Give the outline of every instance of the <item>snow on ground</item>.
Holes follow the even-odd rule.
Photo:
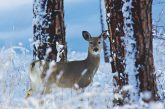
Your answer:
[[[165,39],[154,39],[153,44],[154,59],[155,67],[155,72],[157,76],[157,80],[158,88],[160,95],[161,98],[165,105]]]
[[[32,56],[24,47],[18,46],[19,47],[5,48],[0,48],[0,109],[113,109],[111,108],[118,109],[164,109],[163,102],[165,103],[163,100],[160,102],[148,104],[143,103],[140,100],[136,102],[138,103],[122,106],[124,107],[113,107],[112,104],[113,95],[112,78],[113,76],[111,72],[110,64],[105,64],[102,57],[102,61],[98,71],[95,76],[92,84],[88,87],[82,92],[80,91],[76,91],[72,89],[61,89],[59,88],[55,89],[53,94],[48,95],[43,98],[39,98],[35,97],[36,98],[25,99],[25,94],[28,89],[29,85],[28,71],[30,62],[31,62]],[[165,69],[165,40],[155,39],[154,42],[154,56],[157,76],[159,85],[158,83],[159,93],[161,94],[161,98],[165,97]],[[70,61],[73,60],[77,60],[84,59],[87,55],[87,53],[81,53],[72,51],[74,52],[70,52],[68,57]],[[41,99],[44,100],[44,105],[40,106]]]

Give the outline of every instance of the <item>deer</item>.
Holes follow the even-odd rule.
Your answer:
[[[101,40],[102,36],[105,36],[104,33],[96,37],[92,37],[90,33],[87,31],[82,31],[82,35],[85,40],[89,43],[88,50],[88,55],[86,59],[82,60],[75,61],[61,62],[53,62],[55,61],[50,62],[43,60],[39,61],[39,60],[31,62],[30,72],[29,75],[31,83],[29,91],[27,93],[27,97],[32,95],[35,93],[40,93],[38,92],[45,93],[50,93],[52,88],[57,87],[65,88],[82,89],[88,86],[93,80],[94,76],[96,73],[99,67],[100,62],[101,46]]]

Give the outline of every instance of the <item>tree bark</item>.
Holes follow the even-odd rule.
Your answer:
[[[152,42],[153,44],[152,27],[152,0],[133,0],[133,7],[135,8],[132,8],[133,19],[134,25],[133,25],[136,41],[137,45],[136,64],[137,70],[138,72],[137,77],[139,80],[139,86],[140,92],[149,91],[150,91],[152,96],[151,99],[152,100],[156,100],[158,99],[156,81],[156,76],[154,73],[154,68],[153,51],[153,47]]]
[[[114,78],[113,82],[115,87],[114,92],[114,93],[118,93],[123,95],[124,98],[126,97],[129,99],[134,99],[131,101],[135,101],[136,97],[133,98],[132,95],[134,96],[139,95],[144,92],[147,91],[151,92],[151,98],[147,100],[147,99],[143,98],[144,102],[145,101],[157,100],[159,98],[157,94],[156,77],[154,73],[153,49],[152,42],[152,0],[105,0],[105,5],[107,18],[108,30],[110,34],[109,38],[110,42],[111,57],[112,59],[111,63],[112,71],[113,73],[117,73],[114,77]],[[123,86],[128,84],[133,86],[133,88],[137,89],[138,93],[134,92],[134,94],[131,94],[120,92],[123,87]],[[121,105],[125,103],[125,99],[121,100],[115,100],[115,105]]]
[[[124,99],[127,95],[127,94],[123,92],[121,92],[121,90],[123,86],[128,84],[128,76],[125,72],[125,52],[124,35],[124,29],[123,31],[124,22],[122,10],[123,3],[122,0],[105,0],[106,15],[107,21],[108,29],[110,36],[109,35],[110,44],[111,60],[111,64],[112,72],[117,74],[113,77],[113,83],[115,88],[114,89],[114,93],[120,93],[123,97]],[[124,102],[124,100],[114,99],[114,103],[120,105],[122,105]]]
[[[57,61],[57,55],[56,42],[57,42],[62,45],[64,45],[64,51],[61,56],[61,60],[59,61],[66,61],[67,59],[67,52],[65,39],[65,35],[64,16],[64,11],[63,0],[40,0],[42,1],[35,0],[33,6],[33,12],[34,16],[33,17],[34,22],[33,23],[33,34],[34,32],[33,41],[34,39],[33,54],[34,60],[38,60],[37,59],[41,60],[43,59],[51,61],[53,60]]]

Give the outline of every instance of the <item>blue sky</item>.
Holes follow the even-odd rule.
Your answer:
[[[99,9],[99,0],[64,0],[65,12],[65,19],[66,31],[67,43],[69,51],[86,51],[87,47],[87,43],[85,41],[82,37],[81,32],[84,30],[88,30],[91,34],[95,36],[100,34],[101,30],[100,28]],[[32,6],[33,0],[1,0],[0,9],[0,47],[4,46],[9,47],[13,45],[18,45],[19,42],[23,42],[24,46],[29,48],[30,44],[28,40],[32,38],[32,19],[33,15],[32,10]],[[154,5],[153,10],[153,19],[157,19],[161,9],[162,9],[163,5],[162,4],[160,8],[160,5]]]
[[[5,46],[9,47],[13,45],[18,45],[19,42],[23,42],[24,46],[29,47],[29,41],[32,37],[32,16],[33,18],[32,11],[32,0],[2,0],[2,4],[0,4],[0,20],[1,18],[0,27],[0,47]],[[65,20],[66,30],[67,42],[69,50],[74,51],[72,50],[79,51],[86,51],[87,47],[87,44],[82,37],[81,31],[86,30],[87,30],[93,34],[91,35],[96,35],[100,34],[101,29],[100,31],[99,14],[99,0],[98,1],[94,0],[75,0],[77,1],[71,0],[63,0],[65,1],[64,6],[65,4]]]

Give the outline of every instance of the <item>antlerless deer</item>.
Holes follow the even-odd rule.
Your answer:
[[[49,62],[42,60],[44,61],[36,61],[32,62],[31,67],[31,71],[29,75],[30,75],[31,87],[29,91],[27,96],[28,96],[39,93],[49,93],[52,88],[55,87],[69,88],[73,88],[77,89],[87,87],[92,81],[94,76],[98,69],[100,62],[101,42],[101,37],[103,36],[103,32],[100,36],[96,37],[91,37],[90,33],[86,31],[83,31],[82,34],[85,40],[89,42],[88,53],[88,55],[86,59],[85,60],[75,61],[66,62],[62,63],[58,62],[55,63],[51,62],[51,65]]]

